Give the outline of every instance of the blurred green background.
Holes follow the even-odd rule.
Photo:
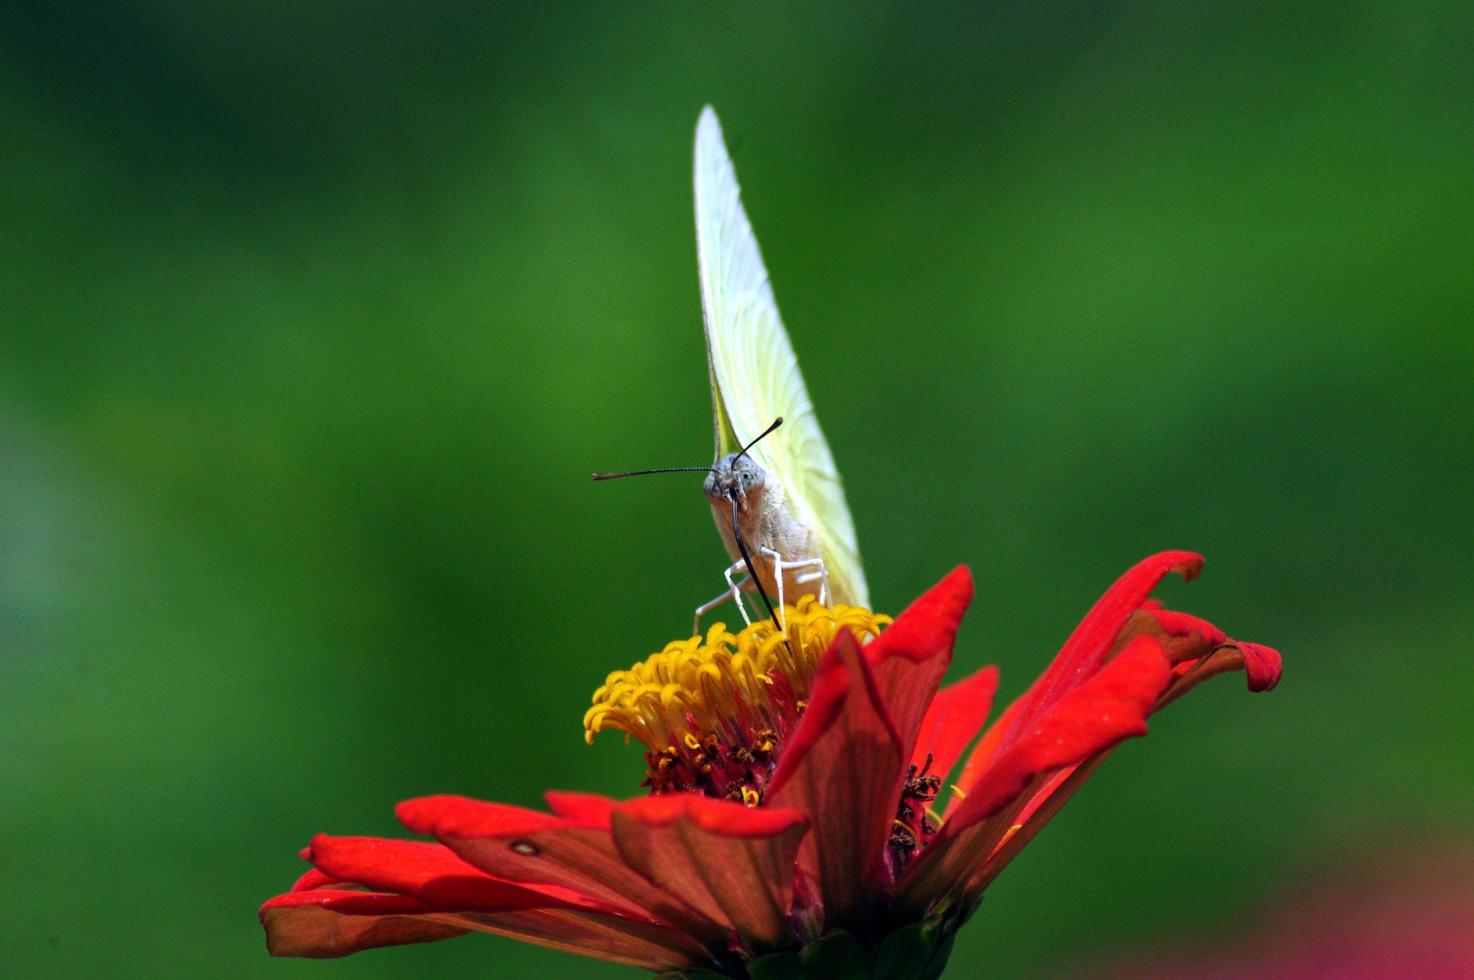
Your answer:
[[[579,718],[601,678],[681,634],[725,562],[695,475],[596,486],[592,469],[705,462],[711,444],[689,195],[690,138],[703,102],[721,113],[786,320],[847,484],[877,607],[894,611],[959,561],[973,565],[980,590],[957,653],[958,672],[997,661],[1010,697],[1037,675],[1091,601],[1137,557],[1172,546],[1207,554],[1204,577],[1163,597],[1286,653],[1281,689],[1251,698],[1236,675],[1200,689],[1124,748],[996,885],[957,946],[956,975],[1031,976],[1129,944],[1205,933],[1242,920],[1308,857],[1364,846],[1370,827],[1474,833],[1474,575],[1471,560],[1474,40],[1468,3],[1048,3],[813,6],[353,4],[8,4],[0,28],[0,470],[0,873],[13,899],[0,931],[0,975],[217,977],[632,976],[634,972],[479,936],[319,963],[268,960],[254,909],[303,870],[293,854],[314,831],[394,834],[393,802],[448,791],[536,806],[545,786],[635,794],[640,754],[613,737],[585,747]]]

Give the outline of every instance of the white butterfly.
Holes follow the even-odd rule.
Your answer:
[[[779,607],[807,593],[817,594],[820,602],[870,606],[854,528],[840,477],[820,426],[779,313],[754,234],[739,198],[739,187],[715,112],[709,105],[700,114],[695,137],[694,191],[698,255],[715,426],[715,461],[705,484],[717,526],[734,564],[726,572],[731,595],[747,620],[734,575],[754,571],[767,596],[777,596]],[[753,440],[780,418],[783,422],[742,453],[743,440]],[[727,598],[726,594],[696,610],[698,616]]]

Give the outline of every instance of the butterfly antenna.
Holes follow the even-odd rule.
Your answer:
[[[715,464],[709,466],[665,467],[616,472],[596,472],[591,477],[596,481],[612,480],[628,477],[665,473],[700,472],[710,472],[715,468]],[[780,415],[764,431],[744,446],[737,455],[739,458],[746,455],[751,448],[783,424],[783,419]]]
[[[737,455],[738,459],[746,455],[750,449],[760,441],[782,425],[784,420],[780,415],[761,433],[748,443],[742,449]]]
[[[692,466],[690,467],[665,467],[619,472],[598,472],[593,474],[593,479],[597,481],[610,480],[629,477],[662,473],[697,472],[710,472],[712,466]]]

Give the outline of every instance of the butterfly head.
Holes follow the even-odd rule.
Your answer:
[[[741,451],[725,455],[713,465],[703,485],[705,494],[714,501],[736,501],[745,509],[750,499],[762,492],[766,477],[764,469]]]

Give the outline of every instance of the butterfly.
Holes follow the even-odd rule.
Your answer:
[[[658,471],[708,470],[704,486],[716,524],[733,564],[724,572],[729,589],[696,610],[697,618],[731,597],[750,623],[740,592],[756,588],[776,623],[785,604],[811,593],[823,604],[870,605],[855,531],[839,474],[820,425],[779,312],[751,225],[742,205],[736,176],[715,111],[708,105],[700,114],[695,135],[694,188],[698,261],[714,421],[714,462],[709,468],[675,467]],[[595,474],[597,479],[634,474]]]

